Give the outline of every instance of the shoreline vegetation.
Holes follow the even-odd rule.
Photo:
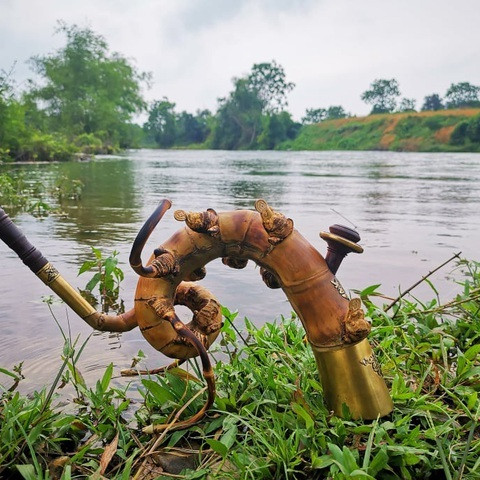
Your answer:
[[[224,324],[220,338],[210,350],[216,361],[217,396],[213,407],[201,422],[184,430],[174,430],[175,422],[194,414],[202,406],[205,389],[198,364],[191,360],[186,369],[175,368],[162,375],[147,375],[112,386],[113,366],[109,365],[94,387],[86,384],[77,365],[85,343],[72,339],[61,321],[56,320],[64,340],[63,356],[58,363],[58,374],[52,386],[25,396],[15,391],[22,380],[21,365],[9,370],[0,368],[0,478],[68,480],[72,478],[117,479],[323,479],[421,479],[472,480],[477,478],[480,467],[479,393],[480,383],[480,262],[460,260],[456,267],[463,273],[459,284],[460,294],[443,304],[432,282],[423,278],[432,288],[433,298],[425,303],[404,296],[394,302],[392,308],[377,306],[373,301],[383,298],[377,285],[353,292],[361,298],[373,328],[370,337],[394,402],[394,411],[388,416],[371,421],[352,420],[346,410],[344,418],[334,417],[324,406],[322,390],[312,352],[300,323],[294,316],[258,328],[246,319],[243,333],[238,331],[239,323],[235,313],[223,308]],[[57,390],[68,382],[75,391],[75,402],[66,409]],[[152,437],[141,430],[152,423],[173,423],[162,433]],[[132,393],[138,389],[140,401],[131,401]],[[144,353],[140,352],[134,363],[141,362]]]
[[[150,73],[138,71],[131,60],[116,52],[111,52],[104,38],[90,29],[64,23],[60,21],[55,32],[65,37],[65,45],[50,54],[32,56],[29,61],[34,76],[19,88],[14,79],[15,66],[5,69],[0,66],[0,163],[15,162],[58,161],[87,158],[95,154],[112,154],[131,148],[250,150],[365,150],[480,152],[480,87],[466,82],[452,83],[443,97],[436,93],[425,96],[420,113],[415,110],[415,99],[400,97],[400,88],[397,79],[376,79],[359,97],[373,108],[367,117],[357,117],[349,113],[340,104],[321,108],[307,108],[301,121],[294,119],[288,109],[288,95],[296,85],[288,80],[284,68],[274,60],[253,65],[250,72],[232,80],[233,88],[227,95],[218,99],[216,111],[198,110],[194,113],[176,111],[176,104],[165,97],[147,103],[143,92],[152,82]],[[143,114],[148,118],[142,125],[135,124],[134,119]]]
[[[471,108],[436,111],[410,112],[387,114],[374,114],[364,117],[351,117],[326,121],[316,124],[303,126],[296,138],[280,145],[278,149],[305,150],[360,150],[414,152],[480,152],[480,138],[468,133],[480,124],[480,110]]]

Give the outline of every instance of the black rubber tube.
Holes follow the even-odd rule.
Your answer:
[[[48,263],[48,260],[43,256],[41,252],[32,245],[21,231],[13,222],[2,208],[0,206],[0,239],[10,248],[15,252],[26,266],[32,270],[35,274]]]

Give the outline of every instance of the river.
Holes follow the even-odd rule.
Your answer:
[[[345,259],[337,275],[345,288],[362,289],[371,284],[381,284],[380,291],[393,297],[460,250],[467,259],[479,260],[480,230],[480,154],[361,152],[276,152],[174,151],[140,150],[113,157],[100,157],[90,162],[0,166],[0,170],[24,170],[28,179],[39,179],[50,185],[59,178],[80,179],[85,185],[80,202],[66,202],[61,213],[39,219],[26,214],[16,215],[14,219],[28,237],[74,286],[84,287],[91,275],[87,273],[77,277],[79,266],[91,256],[91,246],[100,247],[107,253],[117,250],[126,277],[122,287],[122,296],[128,309],[132,304],[137,277],[128,265],[129,250],[138,230],[162,198],[169,198],[173,204],[147,244],[144,257],[182,225],[172,218],[176,208],[195,211],[213,207],[218,212],[235,209],[252,209],[255,199],[264,198],[275,208],[293,219],[296,227],[323,255],[327,246],[319,237],[319,232],[338,222],[358,228],[365,251],[362,255],[351,254]],[[51,383],[60,365],[63,342],[60,331],[41,297],[51,293],[0,241],[1,268],[0,273],[0,367],[10,368],[23,361],[24,380],[20,387],[28,391]],[[218,260],[207,266],[207,276],[202,282],[231,310],[239,310],[239,325],[245,315],[258,325],[290,313],[290,307],[281,291],[266,289],[254,264],[241,271],[229,269]],[[166,359],[150,348],[137,329],[124,334],[96,333],[89,341],[78,366],[91,385],[111,361],[118,370],[129,366],[132,357],[141,349],[147,356],[146,365],[152,367],[162,365]],[[74,336],[86,338],[92,330],[62,305],[56,305],[54,311],[59,323]],[[451,300],[458,288],[448,277],[452,276],[453,262],[432,277],[443,301]],[[425,284],[413,292],[422,298],[433,298],[433,293]],[[0,385],[7,381],[0,374]]]

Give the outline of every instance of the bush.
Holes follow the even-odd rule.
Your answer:
[[[438,130],[444,126],[444,123],[445,117],[439,116],[431,116],[433,117],[429,117],[425,118],[423,122],[426,127],[433,131],[434,131]]]
[[[450,140],[450,144],[453,145],[463,145],[465,142],[466,137],[468,128],[470,123],[466,121],[462,121],[456,126],[451,135]]]
[[[97,137],[92,133],[86,134],[88,133],[84,133],[74,138],[74,144],[84,153],[88,154],[103,153],[103,143],[101,139]]]
[[[470,119],[466,133],[468,137],[469,140],[474,143],[480,143],[480,115],[478,115]]]
[[[394,131],[398,138],[401,139],[409,138],[413,136],[418,136],[418,131],[421,127],[422,119],[416,116],[408,116],[405,118],[400,120],[397,124]]]

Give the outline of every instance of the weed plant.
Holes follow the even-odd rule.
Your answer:
[[[40,180],[35,180],[27,179],[24,172],[0,173],[0,205],[5,208],[14,213],[23,212],[27,212],[37,217],[47,216],[51,213],[57,213],[61,211],[62,203],[67,200],[76,201],[80,200],[84,185],[80,180],[76,179],[71,180],[64,176],[58,177],[53,185],[49,185]],[[57,206],[52,206],[55,202]]]
[[[91,246],[94,259],[85,261],[80,268],[78,275],[91,271],[95,272],[91,279],[86,283],[85,290],[81,291],[82,295],[93,304],[96,305],[97,301],[94,292],[97,288],[100,298],[102,311],[107,313],[111,309],[117,312],[124,313],[124,302],[119,298],[120,292],[120,285],[124,278],[124,272],[118,265],[118,251],[113,251],[111,255],[106,256],[101,250]]]
[[[176,430],[172,426],[153,438],[140,430],[153,422],[170,423],[175,415],[182,419],[201,409],[204,392],[203,382],[195,360],[184,370],[176,367],[163,376],[146,376],[133,381],[144,399],[141,405],[132,405],[127,387],[119,388],[111,385],[113,370],[111,364],[94,387],[87,386],[69,365],[82,350],[66,336],[63,363],[57,379],[67,376],[77,389],[77,409],[71,414],[54,405],[56,382],[50,389],[24,397],[14,390],[22,372],[3,371],[14,385],[3,387],[0,406],[0,477],[34,479],[106,478],[165,479],[441,479],[452,480],[480,478],[480,406],[478,396],[480,388],[480,262],[462,261],[459,266],[465,271],[460,294],[450,302],[441,305],[432,283],[435,298],[428,302],[403,299],[387,312],[370,301],[379,287],[369,287],[360,292],[373,326],[370,336],[396,407],[389,416],[366,422],[351,419],[346,408],[344,418],[334,417],[325,406],[314,358],[299,322],[293,317],[258,328],[245,319],[246,333],[238,335],[235,314],[224,308],[225,323],[214,356],[220,358],[216,363],[217,395],[215,405],[202,422],[186,430]]]

